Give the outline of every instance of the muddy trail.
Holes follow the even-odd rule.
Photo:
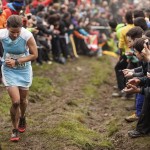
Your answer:
[[[21,140],[17,143],[13,143],[9,141],[11,130],[11,124],[9,112],[10,103],[10,99],[5,91],[4,87],[0,87],[1,92],[0,95],[1,99],[0,104],[0,142],[2,150],[114,150],[150,150],[150,138],[148,137],[134,139],[130,139],[127,134],[127,131],[135,128],[136,122],[129,124],[125,122],[124,118],[133,113],[125,111],[125,106],[132,105],[134,102],[130,100],[123,100],[119,98],[114,99],[111,95],[114,90],[113,87],[116,83],[113,69],[116,59],[103,56],[101,59],[81,57],[77,60],[69,62],[65,65],[62,65],[54,63],[51,65],[45,64],[42,66],[37,66],[33,63],[34,77],[33,84],[30,90],[29,99],[29,103],[26,115],[27,117],[27,128],[26,133],[20,134]]]

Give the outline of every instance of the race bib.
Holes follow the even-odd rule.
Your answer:
[[[16,56],[16,54],[6,53],[5,59],[18,59],[22,57],[26,57],[25,53],[21,54],[17,54]],[[23,63],[19,64],[16,66],[14,67],[18,67],[22,68],[26,66],[26,63]]]

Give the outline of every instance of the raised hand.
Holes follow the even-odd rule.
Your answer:
[[[129,80],[128,80],[127,84],[126,82],[127,86],[131,84],[135,86],[138,86],[140,82],[141,81],[137,78],[133,78]]]
[[[126,69],[122,70],[122,71],[125,76],[130,72],[134,73],[134,70],[132,69]]]
[[[133,77],[133,72],[129,72],[123,76],[125,76],[125,77],[129,78]]]
[[[126,86],[123,90],[123,92],[130,93],[139,93],[140,92],[140,88],[136,87],[135,85],[129,84],[128,83],[127,88]]]
[[[144,45],[143,44],[144,48],[141,52],[142,56],[144,57],[147,62],[150,62],[150,48],[149,41],[150,40],[146,39]]]

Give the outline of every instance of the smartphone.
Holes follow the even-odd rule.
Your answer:
[[[150,62],[148,62],[147,65],[147,74],[150,74]]]
[[[148,39],[146,39],[145,41],[146,47],[147,45],[148,49],[150,44]]]

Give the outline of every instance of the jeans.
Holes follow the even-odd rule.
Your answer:
[[[144,100],[144,95],[138,93],[136,96],[136,115],[139,117],[141,114],[142,109]]]

